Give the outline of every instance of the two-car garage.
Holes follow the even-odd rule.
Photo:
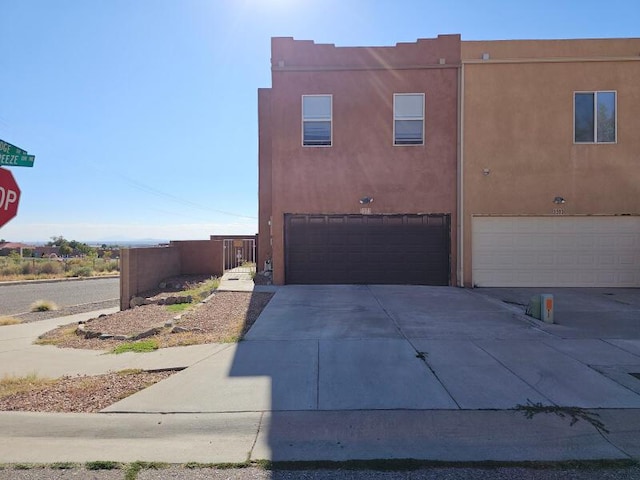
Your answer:
[[[472,279],[475,287],[640,287],[640,216],[474,216],[472,220]]]
[[[450,268],[450,216],[446,214],[420,214],[374,215],[338,214],[327,215],[313,214],[285,214],[285,275],[287,284],[393,284],[448,285]]]

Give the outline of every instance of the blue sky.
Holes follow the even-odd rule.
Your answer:
[[[556,1],[307,0],[0,0],[2,74],[0,78],[0,138],[37,155],[34,168],[9,167],[23,192],[17,217],[0,229],[0,238],[13,241],[42,241],[58,235],[82,241],[150,239],[206,239],[211,234],[254,233],[257,229],[257,88],[270,86],[270,37],[285,36],[342,46],[363,45],[387,45],[459,32],[464,40],[546,38],[639,37],[640,6],[636,1]]]

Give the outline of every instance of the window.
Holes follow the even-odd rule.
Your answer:
[[[424,145],[424,94],[394,94],[394,145]]]
[[[302,102],[303,132],[303,146],[332,146],[332,95],[302,95]]]
[[[574,139],[575,143],[616,143],[616,92],[612,91],[600,91],[598,92],[576,92],[574,95]]]

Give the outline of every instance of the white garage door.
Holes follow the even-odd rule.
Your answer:
[[[581,217],[560,216],[556,217],[474,217],[472,221],[472,254],[473,284],[478,286],[614,287],[640,287],[640,217],[620,216],[589,216]]]

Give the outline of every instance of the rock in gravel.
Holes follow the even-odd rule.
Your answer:
[[[134,296],[130,301],[130,307],[133,308],[144,305],[146,301],[146,299],[142,297],[136,297]]]

